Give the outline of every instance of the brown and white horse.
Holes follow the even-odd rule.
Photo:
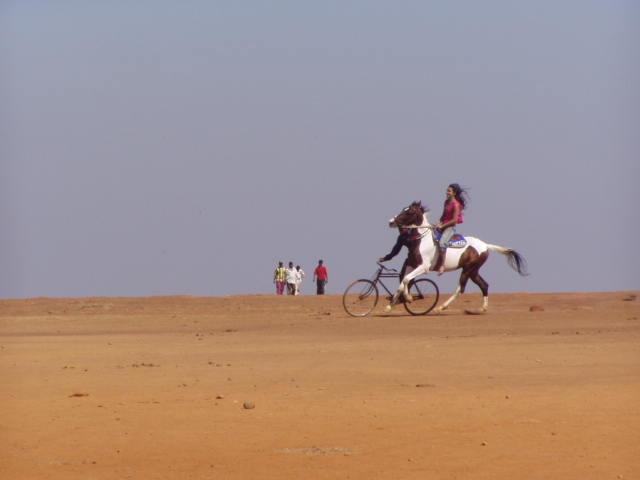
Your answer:
[[[404,294],[406,301],[411,301],[411,296],[408,291],[409,282],[420,275],[425,274],[436,267],[439,255],[439,247],[435,237],[434,228],[428,221],[428,209],[422,207],[421,202],[415,202],[410,206],[404,209],[388,223],[391,228],[410,228],[411,246],[409,250],[407,273],[400,284],[397,291],[392,298],[390,305],[385,308],[389,312],[399,299],[400,295]],[[465,289],[467,281],[471,279],[479,287],[483,294],[483,304],[480,312],[485,312],[488,308],[488,283],[479,275],[479,270],[489,257],[489,251],[495,251],[506,256],[510,266],[522,276],[529,275],[526,271],[526,262],[520,254],[509,248],[488,244],[474,237],[465,237],[467,242],[466,246],[459,248],[448,248],[445,263],[445,271],[451,271],[463,268],[455,294],[442,305],[435,309],[436,313],[448,308]]]

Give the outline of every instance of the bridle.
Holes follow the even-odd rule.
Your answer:
[[[397,228],[402,229],[417,229],[422,228],[426,230],[424,233],[415,235],[410,238],[411,242],[422,238],[426,236],[429,231],[433,231],[434,226],[430,224],[424,225],[403,225],[397,221],[397,217],[403,213],[404,213],[411,207],[407,207],[403,212],[393,217],[393,222]]]

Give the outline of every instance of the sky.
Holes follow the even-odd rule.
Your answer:
[[[0,298],[185,295],[210,296],[276,293],[272,275],[279,261],[300,265],[306,273],[301,294],[313,294],[312,272],[322,258],[329,271],[328,294],[341,294],[354,279],[371,277],[377,258],[390,252],[397,235],[387,221],[416,199],[429,205],[434,223],[440,215],[450,182],[469,188],[470,201],[458,233],[517,250],[525,257],[531,274],[523,279],[495,252],[481,271],[492,292],[579,292],[640,290],[640,227],[640,3],[633,1],[358,1],[147,1],[109,2],[5,0],[0,3]],[[454,291],[459,273],[431,274],[444,293]],[[405,251],[387,265],[400,269]]]

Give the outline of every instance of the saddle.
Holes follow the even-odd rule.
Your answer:
[[[467,245],[467,241],[463,235],[457,233],[452,236],[449,242],[448,248],[462,248]],[[436,240],[439,242],[441,238],[441,233],[438,229],[434,229]]]

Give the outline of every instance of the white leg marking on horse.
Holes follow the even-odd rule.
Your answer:
[[[407,303],[411,303],[413,300],[411,295],[410,295],[408,287],[406,288],[405,289],[403,293],[404,297],[404,298]]]
[[[448,308],[450,304],[454,302],[460,294],[461,290],[461,288],[459,285],[452,297],[447,300],[442,306],[441,309],[443,310]]]
[[[488,300],[488,296],[485,296],[483,300],[483,310],[486,311],[488,310],[489,301]]]

